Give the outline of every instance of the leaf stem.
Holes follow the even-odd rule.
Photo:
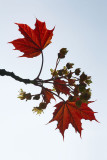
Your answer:
[[[55,73],[58,65],[60,61],[60,60],[61,59],[57,58],[56,65],[52,78],[54,77],[54,73]]]
[[[38,75],[36,79],[39,79],[40,75],[42,71],[44,60],[43,52],[41,51],[42,58],[42,62],[40,70]]]
[[[53,76],[52,78],[45,80],[43,80],[43,82],[54,81],[55,79]],[[66,76],[61,76],[63,77],[57,77],[57,79],[63,79],[61,78],[65,79],[63,78],[67,79]]]

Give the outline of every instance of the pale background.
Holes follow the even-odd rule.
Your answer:
[[[69,51],[64,61],[63,59],[60,66],[69,62],[75,63],[75,68],[80,67],[87,74],[92,76],[93,85],[91,85],[92,91],[92,100],[97,100],[89,106],[95,111],[97,111],[96,117],[100,123],[93,121],[92,122],[83,120],[83,125],[82,140],[77,132],[76,135],[74,128],[70,127],[65,133],[65,141],[62,137],[58,130],[55,130],[57,122],[46,125],[48,121],[52,118],[53,107],[56,103],[52,100],[45,113],[40,116],[32,113],[32,108],[39,103],[35,101],[27,101],[29,102],[22,101],[17,98],[20,88],[28,92],[37,93],[41,90],[31,85],[27,85],[18,82],[9,77],[0,77],[0,159],[3,160],[52,160],[99,160],[107,160],[107,86],[107,14],[107,0],[28,0],[3,0],[5,1],[0,0],[0,68],[4,68],[9,71],[13,71],[15,74],[25,78],[29,78],[33,79],[37,76],[41,63],[41,56],[32,59],[22,58],[16,58],[22,53],[13,50],[14,47],[10,44],[8,42],[18,38],[22,37],[15,22],[20,23],[25,23],[33,28],[37,17],[41,21],[45,21],[48,29],[52,29],[55,25],[54,37],[53,35],[52,44],[47,47],[44,51],[45,61],[44,68],[41,77],[45,79],[50,76],[50,68],[54,68],[57,54],[61,47],[66,47]]]

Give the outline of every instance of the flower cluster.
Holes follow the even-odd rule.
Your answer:
[[[41,87],[42,88],[41,93],[33,95],[30,94],[32,93],[28,93],[24,92],[21,88],[18,98],[19,98],[22,100],[29,100],[33,99],[34,100],[39,100],[41,96],[42,98],[42,103],[41,101],[38,107],[34,107],[32,111],[38,113],[36,114],[41,114],[43,111],[47,106],[51,99],[54,98],[55,100],[54,96],[56,96],[62,99],[61,96],[62,93],[66,95],[68,95],[68,100],[71,102],[76,102],[76,106],[81,108],[81,104],[84,103],[88,103],[88,102],[91,97],[91,90],[88,86],[92,83],[91,78],[92,77],[88,76],[83,72],[82,73],[80,68],[73,69],[74,65],[74,63],[68,62],[64,67],[63,65],[62,69],[57,69],[58,67],[58,65],[61,59],[64,59],[67,53],[68,52],[66,48],[61,48],[63,49],[60,49],[56,63],[55,69],[50,69],[51,73],[51,78],[47,80],[42,80],[42,82],[39,80],[38,82],[42,84]],[[43,86],[45,83],[49,83],[53,84],[53,88],[52,89],[48,89]]]

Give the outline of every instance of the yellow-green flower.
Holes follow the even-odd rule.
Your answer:
[[[35,112],[40,115],[43,111],[42,109],[37,109],[39,108],[35,107],[31,110],[35,113]]]
[[[26,101],[29,100],[31,100],[31,96],[32,97],[30,93],[27,93],[25,92],[21,89],[20,89],[18,98],[20,98],[22,100],[26,99]]]
[[[22,100],[26,98],[26,92],[25,92],[21,89],[20,89],[18,98]]]

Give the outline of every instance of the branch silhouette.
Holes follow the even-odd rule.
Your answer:
[[[0,76],[9,76],[14,79],[20,82],[22,82],[26,84],[30,84],[31,82],[31,80],[29,79],[24,79],[16,75],[12,72],[7,71],[4,69],[0,69]]]

